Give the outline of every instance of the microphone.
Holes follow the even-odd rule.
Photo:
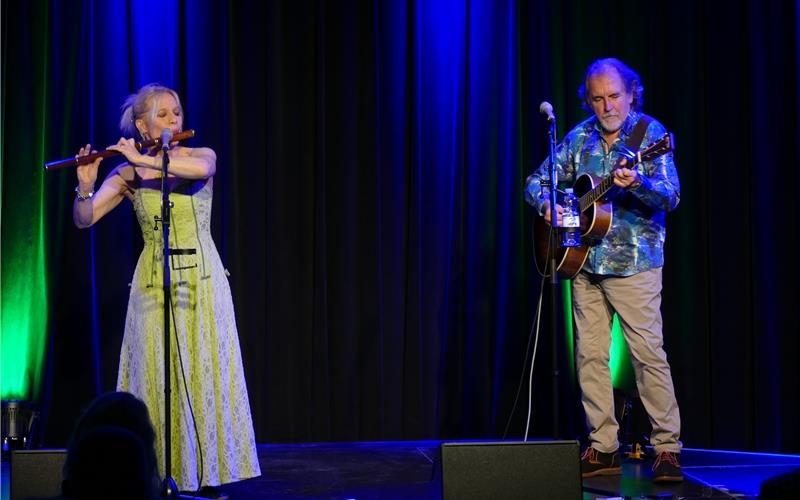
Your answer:
[[[161,149],[166,151],[170,149],[170,143],[173,138],[173,131],[169,128],[163,128],[161,134]]]
[[[551,122],[555,121],[555,117],[553,111],[553,107],[548,101],[543,101],[540,105],[539,109],[540,113],[547,115],[547,122]]]

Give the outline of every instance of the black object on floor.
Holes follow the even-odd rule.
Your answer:
[[[355,442],[304,444],[280,444],[258,445],[258,452],[262,473],[260,477],[225,485],[221,488],[231,500],[346,499],[442,499],[441,448],[455,441],[400,441],[396,442]],[[583,500],[590,500],[613,497],[696,499],[721,498],[754,499],[764,481],[800,468],[800,456],[693,449],[683,449],[681,457],[685,482],[663,485],[652,483],[651,472],[652,460],[623,462],[623,475],[583,479]],[[2,463],[2,500],[8,500],[11,469],[7,461]],[[471,448],[479,449],[489,441],[460,441],[479,445]],[[488,471],[476,463],[476,476]],[[793,497],[800,498],[800,492],[793,492]]]

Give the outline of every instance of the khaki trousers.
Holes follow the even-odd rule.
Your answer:
[[[611,453],[618,449],[618,423],[615,417],[613,392],[609,363],[613,312],[617,313],[623,334],[628,346],[635,374],[639,395],[652,425],[651,444],[657,453],[668,451],[676,453],[681,452],[679,410],[675,396],[670,368],[663,346],[661,308],[662,268],[656,268],[627,277],[603,276],[581,272],[573,280],[573,312],[577,328],[576,343],[576,362],[591,445],[600,452]]]

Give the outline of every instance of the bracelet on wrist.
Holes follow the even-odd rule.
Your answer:
[[[89,193],[84,193],[80,191],[80,186],[76,186],[75,190],[76,196],[76,198],[80,201],[85,201],[92,198],[95,193],[94,189],[88,192]]]

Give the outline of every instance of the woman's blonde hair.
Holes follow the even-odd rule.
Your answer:
[[[128,96],[121,107],[122,111],[122,115],[120,121],[120,128],[123,133],[130,137],[137,135],[142,136],[135,124],[136,120],[143,117],[150,111],[150,119],[154,119],[157,110],[153,103],[154,98],[163,94],[168,93],[173,96],[183,114],[181,102],[177,92],[170,88],[161,85],[157,83],[151,83],[142,87],[136,92]]]

